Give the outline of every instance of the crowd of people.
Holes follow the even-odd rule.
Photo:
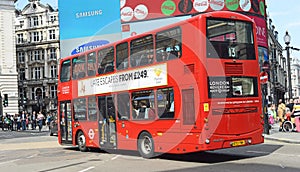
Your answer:
[[[278,100],[278,104],[277,106],[274,104],[269,104],[267,114],[268,112],[268,121],[271,128],[275,123],[279,123],[279,131],[282,131],[282,125],[285,120],[287,120],[291,121],[294,126],[294,130],[292,131],[297,131],[296,128],[297,121],[295,120],[299,120],[300,116],[300,99],[290,99],[288,103],[286,105],[281,98]]]
[[[40,132],[42,129],[42,128],[44,125],[49,126],[50,123],[54,116],[49,113],[46,115],[44,115],[40,110],[37,114],[34,110],[31,114],[24,111],[23,111],[19,114],[13,114],[15,115],[7,114],[8,113],[4,114],[3,115],[0,119],[2,123],[2,130],[7,129],[7,130],[16,131],[21,131],[30,130],[28,129],[34,130],[38,129]]]

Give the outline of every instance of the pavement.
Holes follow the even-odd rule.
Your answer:
[[[300,144],[300,132],[279,132],[279,123],[275,123],[269,131],[269,134],[264,134],[265,139],[267,140],[271,140],[276,141],[283,142],[287,143]]]

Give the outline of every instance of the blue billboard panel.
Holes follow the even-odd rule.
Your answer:
[[[121,31],[120,8],[120,0],[109,0],[111,1],[103,0],[60,0],[58,1],[60,29],[61,53],[61,57],[68,56],[72,54],[82,52],[82,50],[88,50],[96,44],[98,46],[103,45],[106,43],[113,42],[121,38]],[[89,48],[83,48],[79,46],[84,46]]]

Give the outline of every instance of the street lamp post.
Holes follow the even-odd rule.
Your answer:
[[[293,98],[292,93],[291,75],[290,58],[290,54],[289,49],[290,49],[289,45],[291,40],[290,34],[289,36],[288,31],[286,31],[286,33],[284,37],[284,41],[286,45],[287,59],[288,75],[288,93],[289,99]]]

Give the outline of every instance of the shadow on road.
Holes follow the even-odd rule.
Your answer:
[[[161,154],[155,157],[155,158],[175,161],[188,162],[208,163],[215,164],[213,163],[227,162],[239,160],[252,158],[269,155],[270,154],[275,151],[281,147],[283,147],[281,145],[261,144],[262,145],[257,145],[245,147],[240,147],[236,148],[226,149],[211,151],[206,151],[193,153],[181,154]],[[137,151],[117,150],[109,150],[93,149],[89,149],[89,152],[92,153],[116,154],[128,156],[134,156],[138,157],[140,156],[138,152]],[[68,147],[63,149],[69,150],[78,151],[80,150],[76,147]]]

